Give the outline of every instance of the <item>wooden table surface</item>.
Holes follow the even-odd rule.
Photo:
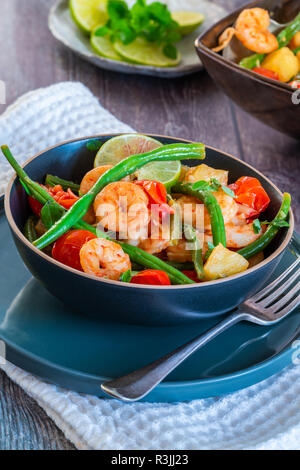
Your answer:
[[[281,190],[287,190],[293,194],[293,209],[299,208],[300,200],[299,188],[300,172],[300,145],[297,141],[269,128],[246,114],[235,106],[215,85],[205,71],[172,81],[148,77],[125,75],[101,70],[85,62],[61,46],[51,35],[47,27],[47,17],[49,9],[54,0],[1,0],[0,31],[0,79],[6,81],[7,91],[7,105],[0,105],[0,113],[19,96],[30,90],[67,80],[80,81],[87,85],[100,100],[103,105],[119,118],[140,132],[157,133],[197,140],[235,155],[255,166],[273,180]],[[12,383],[4,373],[0,373],[0,449],[73,449],[72,445],[32,399],[27,396],[19,387]],[[241,0],[216,0],[229,10],[245,2]],[[298,217],[296,226],[300,229]]]

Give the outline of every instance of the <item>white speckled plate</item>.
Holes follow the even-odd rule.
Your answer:
[[[223,8],[205,0],[165,0],[171,10],[187,10],[199,12],[204,14],[205,20],[201,26],[191,34],[183,38],[178,44],[178,48],[182,56],[182,60],[178,66],[165,68],[132,64],[116,61],[102,57],[94,53],[90,45],[88,37],[81,32],[71,18],[68,5],[69,0],[58,0],[56,4],[51,9],[49,17],[49,27],[54,37],[74,52],[101,68],[125,73],[150,75],[168,78],[177,77],[192,73],[201,70],[203,67],[198,57],[194,48],[194,42],[197,36],[203,31],[203,32],[220,19],[225,16],[226,12]]]

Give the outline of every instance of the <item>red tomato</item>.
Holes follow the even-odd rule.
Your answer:
[[[139,284],[154,285],[169,285],[171,284],[170,280],[168,276],[165,272],[160,270],[149,269],[140,272],[134,276],[132,278],[130,282],[131,283]]]
[[[197,276],[197,274],[195,270],[184,270],[181,272],[187,276],[187,277],[195,282],[200,282],[200,281]]]
[[[159,205],[159,209],[163,212],[173,214],[174,210],[167,204],[167,192],[165,186],[161,183],[156,181],[148,180],[139,180],[134,183],[142,187],[147,194],[149,198],[150,209],[152,204],[156,204]]]
[[[256,67],[252,69],[252,70],[257,73],[268,78],[269,78],[280,81],[279,80],[279,76],[276,72],[266,69],[262,67]]]
[[[30,196],[28,196],[28,199],[29,205],[32,211],[35,215],[39,217],[41,216],[41,212],[43,205],[40,203],[35,199]]]
[[[270,199],[266,192],[262,186],[258,179],[251,177],[240,177],[236,182],[228,186],[235,192],[236,198],[236,202],[247,206],[251,208],[255,211],[256,215],[265,210],[269,206]]]
[[[300,80],[295,80],[290,82],[289,81],[289,85],[293,87],[294,88],[300,88]]]
[[[68,266],[78,270],[83,271],[81,266],[79,253],[83,245],[87,242],[92,239],[97,238],[94,234],[86,230],[71,230],[58,239],[55,243],[52,250],[52,257],[56,260]]]
[[[40,185],[45,189],[46,189],[51,196],[63,207],[68,210],[79,198],[72,192],[70,188],[65,192],[60,185],[58,185],[51,187]],[[36,200],[30,196],[28,196],[29,205],[34,214],[40,217],[41,213],[42,205]]]

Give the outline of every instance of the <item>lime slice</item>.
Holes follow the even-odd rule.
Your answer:
[[[95,36],[95,34],[92,34],[91,39],[91,44],[96,53],[100,55],[101,56],[109,58],[115,60],[123,60],[121,56],[116,52],[113,46],[113,45],[108,37],[105,37]]]
[[[177,182],[180,176],[181,172],[181,165],[180,161],[168,161],[164,162],[152,162],[146,165],[137,171],[137,176],[139,180],[149,180],[158,181],[164,184],[168,190],[171,186]]]
[[[115,165],[120,161],[132,155],[148,152],[163,145],[160,142],[147,136],[142,135],[138,134],[126,134],[124,135],[118,136],[111,139],[104,143],[98,152],[95,159],[94,163],[94,167],[108,164]]]
[[[176,66],[180,62],[181,58],[180,54],[181,53],[177,52],[177,59],[172,59],[166,56],[165,55],[162,50],[162,47],[152,42],[147,41],[143,38],[139,37],[129,44],[126,45],[119,41],[114,42],[114,47],[118,54],[119,54],[127,60],[134,63],[158,67],[165,67]]]
[[[193,32],[197,27],[201,25],[204,20],[204,15],[200,13],[188,11],[175,11],[173,12],[172,13],[172,18],[178,23],[180,28],[179,31],[182,35],[187,35]]]
[[[88,34],[92,32],[97,26],[101,26],[105,24],[108,19],[108,15],[106,11],[107,0],[70,0],[70,9],[71,15],[79,28],[84,32]]]

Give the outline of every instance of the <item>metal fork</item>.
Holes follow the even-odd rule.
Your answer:
[[[115,398],[128,402],[132,402],[142,399],[172,371],[186,359],[210,341],[233,325],[243,321],[248,321],[260,325],[272,325],[278,323],[296,308],[300,303],[300,282],[299,278],[300,270],[300,256],[296,261],[283,273],[269,285],[241,304],[236,311],[216,326],[205,333],[193,339],[187,343],[146,366],[127,375],[110,381],[104,382],[101,386],[102,390]]]

